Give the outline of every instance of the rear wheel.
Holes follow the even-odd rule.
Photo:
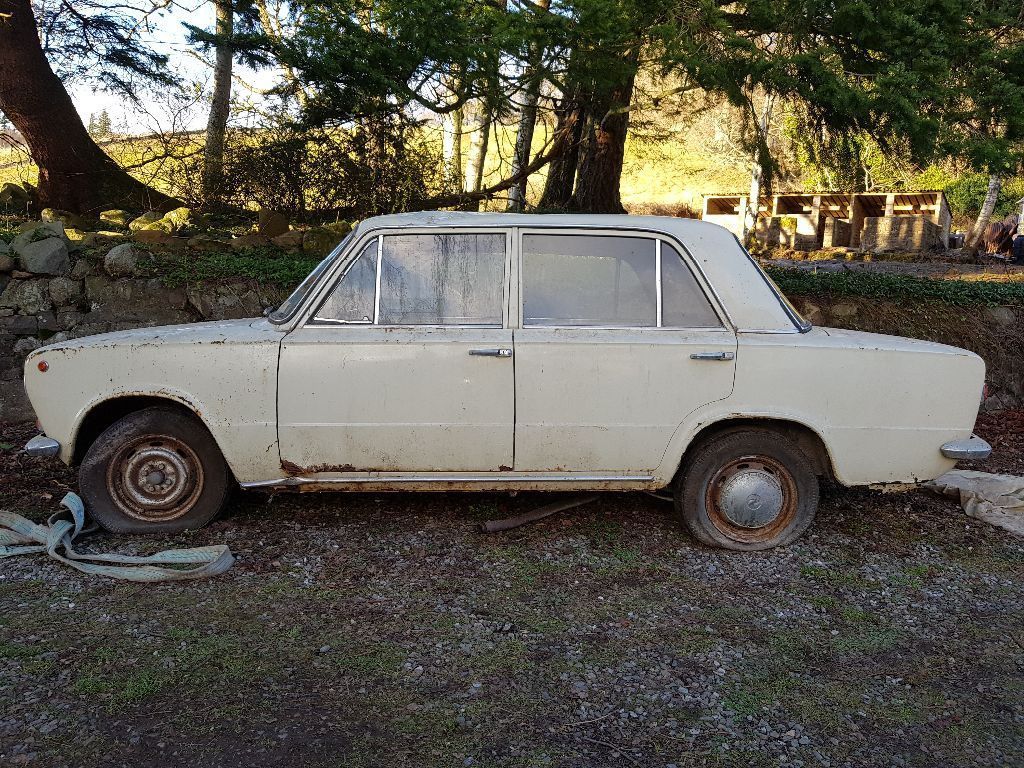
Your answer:
[[[708,545],[742,551],[762,550],[789,543],[799,537],[813,522],[818,503],[818,480],[807,458],[794,442],[770,430],[742,429],[720,435],[699,446],[688,459],[676,482],[675,502],[678,513],[695,538]]]
[[[80,488],[89,513],[103,528],[115,532],[141,533],[174,532],[201,527],[213,519],[223,506],[231,486],[230,472],[212,436],[198,419],[173,408],[152,407],[129,414],[105,430],[88,449],[79,471]]]

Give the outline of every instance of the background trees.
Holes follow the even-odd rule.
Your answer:
[[[133,98],[151,82],[168,89],[186,86],[147,43],[147,15],[164,9],[189,26],[189,40],[211,65],[201,153],[180,152],[180,178],[201,178],[201,184],[169,190],[208,207],[270,201],[301,213],[335,211],[357,215],[412,207],[477,206],[623,212],[620,184],[629,136],[655,123],[684,130],[709,109],[726,109],[732,123],[724,128],[753,189],[770,189],[787,163],[799,163],[828,186],[900,185],[937,156],[992,179],[993,190],[978,222],[998,206],[998,184],[1020,169],[1024,139],[1024,58],[1019,3],[1012,0],[937,0],[908,4],[876,0],[831,5],[809,0],[742,0],[728,4],[660,0],[210,0],[216,20],[208,29],[194,25],[171,0],[137,8],[99,0],[47,3],[37,15],[28,0],[0,0],[0,108],[22,132],[40,169],[40,196],[44,203],[78,210],[159,203],[162,197],[119,169],[81,129],[62,83],[85,78]],[[274,83],[232,100],[240,63]],[[11,75],[18,68],[36,73],[35,79]],[[780,157],[779,136],[791,157]]]

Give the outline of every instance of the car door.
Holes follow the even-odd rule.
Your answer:
[[[278,418],[282,465],[294,472],[425,472],[498,471],[512,466],[514,429],[514,379],[511,355],[512,333],[507,324],[510,233],[502,230],[387,232],[357,245],[357,253],[321,304],[283,340],[280,360]]]
[[[660,465],[673,433],[689,413],[732,392],[737,339],[679,245],[661,236],[627,231],[560,230],[519,230],[519,327],[515,331],[516,391],[516,471],[596,472],[646,476]]]

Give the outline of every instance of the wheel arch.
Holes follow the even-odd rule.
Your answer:
[[[126,394],[115,395],[90,405],[79,420],[73,439],[72,464],[78,466],[89,448],[106,429],[125,416],[150,407],[161,406],[172,408],[185,415],[198,419],[212,434],[216,443],[216,437],[197,409],[187,401],[169,394]]]
[[[810,462],[815,474],[830,481],[836,479],[831,455],[825,442],[817,430],[806,424],[789,418],[764,416],[738,416],[720,419],[701,426],[689,442],[679,462],[676,472],[677,477],[689,458],[711,440],[732,432],[748,429],[756,429],[775,432],[789,439],[797,445]]]

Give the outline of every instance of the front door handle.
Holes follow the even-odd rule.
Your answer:
[[[691,354],[689,358],[696,360],[707,360],[726,361],[733,360],[735,356],[734,352],[723,351],[721,352],[700,352]]]
[[[495,348],[491,349],[469,349],[469,355],[474,356],[483,356],[490,357],[511,358],[513,355],[513,350],[510,348]]]

